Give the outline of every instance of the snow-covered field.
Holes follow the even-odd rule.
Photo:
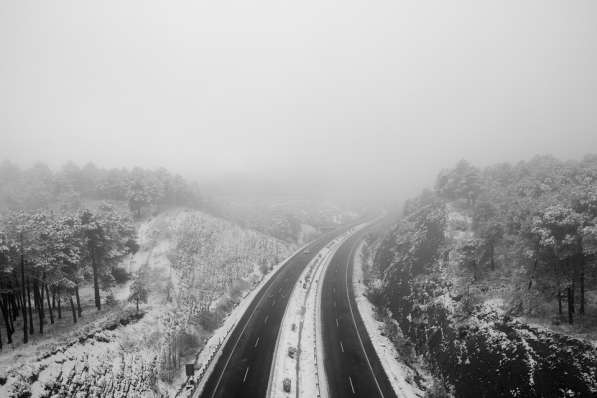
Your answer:
[[[363,282],[363,265],[362,258],[363,242],[360,243],[355,255],[353,273],[353,287],[358,309],[365,325],[368,334],[383,367],[397,396],[405,398],[422,397],[425,393],[415,386],[406,381],[414,379],[413,371],[400,360],[400,356],[391,340],[383,334],[384,324],[376,319],[374,307],[365,295],[366,287]]]

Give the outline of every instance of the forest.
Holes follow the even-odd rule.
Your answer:
[[[561,161],[550,156],[541,156],[513,165],[505,163],[479,169],[464,160],[438,175],[434,189],[425,191],[405,204],[402,218],[387,234],[377,240],[368,295],[385,316],[396,320],[399,326],[394,332],[396,344],[414,357],[422,355],[440,381],[438,390],[464,397],[497,396],[592,396],[597,393],[597,352],[593,344],[597,339],[597,156],[589,155],[578,161]]]
[[[79,294],[79,285],[90,282],[93,286],[95,307],[100,310],[102,306],[101,292],[107,290],[116,282],[122,283],[130,276],[118,265],[125,257],[138,249],[135,221],[149,213],[155,213],[166,208],[176,206],[200,207],[201,199],[197,187],[163,169],[153,171],[136,168],[132,170],[122,169],[105,170],[90,164],[80,168],[71,162],[55,173],[42,163],[23,170],[8,162],[0,164],[0,306],[5,331],[0,332],[0,349],[3,343],[11,344],[19,331],[23,342],[27,343],[30,335],[36,333],[43,334],[45,324],[63,316],[63,311],[70,311],[74,323],[83,315]],[[138,283],[133,285],[134,302],[145,296]]]

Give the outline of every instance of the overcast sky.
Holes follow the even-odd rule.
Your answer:
[[[109,167],[131,166],[164,167],[208,182],[228,177],[317,182],[318,187],[333,181],[333,190],[410,194],[431,183],[436,172],[464,157],[481,166],[500,161],[515,161],[546,152],[566,159],[597,151],[597,1],[577,1],[331,1],[327,0],[273,1],[46,1],[4,0],[0,2],[0,157],[28,166],[39,159],[55,167],[69,160]]]

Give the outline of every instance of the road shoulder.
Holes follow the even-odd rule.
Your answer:
[[[414,385],[406,381],[413,380],[414,376],[413,371],[400,361],[400,356],[391,340],[383,334],[384,324],[376,319],[374,306],[367,298],[365,294],[366,288],[363,282],[362,256],[363,240],[358,245],[353,260],[353,275],[352,286],[355,299],[360,314],[372,344],[376,352],[382,366],[397,396],[407,398],[424,396],[424,392]]]

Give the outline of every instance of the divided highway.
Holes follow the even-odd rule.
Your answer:
[[[375,398],[374,397],[392,398],[396,396],[369,338],[356,304],[352,287],[352,264],[355,250],[366,231],[366,229],[349,238],[338,250],[333,257],[324,277],[322,290],[322,318],[324,357],[324,364],[328,381],[330,398],[349,397]]]
[[[267,391],[270,367],[282,318],[291,292],[301,273],[305,267],[319,251],[342,231],[334,231],[323,236],[289,259],[285,265],[271,278],[254,299],[235,327],[227,343],[222,349],[222,353],[207,381],[200,396],[206,398],[265,397]]]

